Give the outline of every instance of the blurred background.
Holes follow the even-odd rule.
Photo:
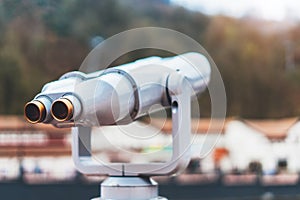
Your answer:
[[[58,129],[45,125],[31,125],[26,123],[22,117],[24,104],[33,98],[47,82],[57,79],[64,73],[78,69],[86,56],[97,44],[119,32],[138,27],[155,26],[173,29],[186,34],[201,44],[208,52],[215,62],[223,78],[227,96],[227,119],[220,135],[215,131],[223,125],[217,124],[206,134],[209,128],[210,104],[208,91],[199,98],[203,120],[194,128],[193,159],[185,173],[177,177],[156,177],[157,181],[161,184],[161,194],[172,199],[300,199],[300,126],[298,119],[300,111],[300,4],[296,0],[274,1],[243,0],[238,2],[223,0],[88,0],[0,0],[0,166],[0,193],[4,198],[33,200],[38,199],[87,199],[98,194],[98,184],[104,177],[87,177],[76,172],[70,156],[70,129]],[[161,140],[146,145],[128,143],[126,139],[117,141],[119,145],[140,152],[151,152],[158,149],[164,152],[160,158],[146,158],[156,163],[169,156],[170,149],[164,147],[170,140],[170,122],[167,121],[161,130]],[[94,152],[108,161],[121,162],[141,161],[141,157],[127,157],[112,149],[107,148],[100,142]],[[115,61],[114,66],[158,53],[154,50],[148,49],[127,54]],[[199,157],[200,151],[205,151],[206,146],[214,145],[217,139],[219,140],[212,151],[204,157]],[[160,52],[160,56],[167,56],[167,52]]]

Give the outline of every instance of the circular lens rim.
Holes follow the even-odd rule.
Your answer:
[[[24,113],[25,119],[29,122],[33,124],[41,122],[45,120],[46,116],[46,109],[44,105],[44,104],[37,100],[33,100],[35,101],[28,102],[24,107]],[[29,114],[27,109],[28,109],[29,106],[34,106],[37,110],[39,112],[38,115],[39,115],[37,119],[33,119],[27,114]]]
[[[54,119],[59,122],[64,122],[70,120],[73,116],[73,112],[74,108],[72,102],[69,100],[65,98],[60,98],[53,102],[52,106],[51,107],[51,114]],[[61,117],[56,113],[54,108],[57,103],[59,103],[65,106],[66,111],[67,111],[64,118]]]

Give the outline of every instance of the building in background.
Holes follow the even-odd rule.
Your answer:
[[[226,119],[223,127],[222,121],[215,120],[212,124],[210,119],[192,120],[192,160],[186,171],[185,175],[179,176],[178,180],[183,182],[196,181],[200,182],[215,181],[222,176],[229,182],[239,182],[241,178],[234,178],[234,175],[253,175],[250,182],[254,183],[256,175],[268,177],[278,175],[297,175],[292,177],[293,181],[298,181],[298,175],[300,171],[300,124],[296,118],[277,120],[246,120]],[[0,179],[4,180],[17,179],[21,174],[29,182],[70,180],[76,178],[76,170],[71,159],[71,129],[58,129],[50,125],[41,124],[33,126],[27,123],[20,117],[10,116],[8,117],[0,117]],[[93,129],[92,138],[92,152],[94,159],[103,162],[132,162],[137,163],[164,162],[171,158],[172,152],[171,138],[172,121],[152,118],[151,123],[137,122],[124,126],[109,126]],[[289,177],[284,179],[288,181]],[[244,177],[244,181],[248,179]]]

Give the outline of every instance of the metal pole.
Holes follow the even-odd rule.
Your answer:
[[[166,198],[158,196],[158,184],[153,180],[149,177],[124,177],[120,176],[122,177],[108,177],[101,185],[101,193],[99,198],[94,198],[90,200],[167,200]]]

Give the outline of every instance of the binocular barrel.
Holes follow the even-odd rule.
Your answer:
[[[44,105],[44,104],[37,100],[33,100],[33,101],[27,103],[25,106],[24,110],[26,119],[31,123],[36,123],[43,122],[45,120],[46,116],[46,109]]]
[[[62,76],[59,80],[51,82],[45,85],[41,93],[36,96],[33,100],[25,105],[25,118],[31,123],[50,123],[54,124],[77,121],[82,125],[90,126],[107,125],[112,125],[121,122],[128,123],[148,113],[150,108],[154,105],[170,106],[169,91],[168,84],[168,77],[173,73],[179,74],[185,78],[194,92],[193,96],[202,92],[206,88],[209,81],[211,71],[209,62],[206,57],[199,53],[192,52],[168,58],[152,57],[143,59],[130,63],[100,71],[87,74],[80,72],[70,72]]]
[[[69,100],[64,98],[61,98],[57,100],[52,104],[51,110],[51,114],[54,119],[60,122],[62,122],[67,121],[71,119],[73,115],[73,109],[74,109],[73,105]]]
[[[44,95],[42,95],[38,97],[40,98],[35,98],[35,99],[27,103],[24,108],[24,114],[27,121],[34,124],[36,123],[47,122],[51,121],[52,117],[50,115],[50,110],[52,102],[50,98]]]

